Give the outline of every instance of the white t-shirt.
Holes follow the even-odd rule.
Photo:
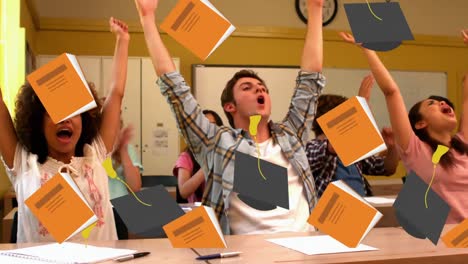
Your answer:
[[[24,203],[24,201],[59,171],[59,168],[65,165],[70,167],[70,174],[83,194],[91,208],[99,219],[96,225],[90,234],[89,240],[117,240],[117,237],[113,212],[109,196],[108,181],[108,177],[102,164],[107,155],[106,148],[100,136],[98,136],[90,145],[84,145],[84,157],[73,157],[70,163],[66,164],[49,157],[44,164],[38,163],[36,155],[26,151],[23,146],[18,143],[15,154],[13,168],[7,168],[7,173],[12,183],[15,190],[18,203],[18,222],[17,243],[32,242],[52,242],[56,240],[49,233],[45,227],[41,224]],[[80,232],[67,241],[84,242]]]
[[[303,183],[288,160],[284,156],[279,145],[274,145],[271,137],[269,140],[258,144],[260,151],[260,158],[271,163],[287,168],[289,193],[289,210],[278,207],[274,210],[266,211],[257,210],[247,205],[238,198],[237,193],[231,192],[228,213],[232,234],[254,234],[284,232],[303,232],[315,230],[306,222],[310,214],[308,205],[303,188]]]

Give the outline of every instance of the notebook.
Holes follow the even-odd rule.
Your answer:
[[[31,85],[37,95],[54,123],[58,123],[64,120],[80,114],[96,107],[97,105],[77,59],[75,55],[64,53],[27,76],[27,80]]]
[[[354,248],[359,246],[361,242],[369,232],[377,223],[383,215],[373,207],[363,198],[344,182],[340,180],[330,183],[316,205],[308,220],[309,223],[348,247]]]
[[[135,253],[137,250],[111,248],[105,247],[99,247],[87,245],[68,242],[65,242],[61,244],[56,243],[38,246],[37,246],[5,251],[0,251],[0,263],[53,263],[74,264],[97,263]]]

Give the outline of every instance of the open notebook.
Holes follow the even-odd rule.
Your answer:
[[[96,263],[112,259],[131,254],[136,253],[136,250],[99,247],[81,244],[66,242],[60,244],[56,243],[19,249],[4,251],[0,251],[0,263],[51,263],[74,264]]]

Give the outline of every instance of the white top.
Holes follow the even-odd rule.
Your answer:
[[[279,145],[274,145],[271,137],[269,140],[258,144],[260,151],[260,158],[271,163],[287,168],[289,193],[289,210],[278,207],[276,209],[268,211],[262,211],[252,208],[244,203],[237,197],[237,193],[232,192],[230,196],[230,206],[228,212],[232,234],[254,234],[284,232],[304,232],[314,230],[312,226],[307,223],[309,215],[309,210],[307,201],[305,195],[302,181],[296,173],[292,166],[284,156]]]
[[[89,240],[117,240],[117,237],[114,218],[109,196],[108,182],[108,178],[102,163],[107,156],[106,148],[100,136],[98,136],[90,145],[86,144],[84,147],[84,157],[73,157],[70,163],[66,164],[49,157],[44,164],[40,164],[37,160],[37,155],[27,152],[25,148],[18,143],[15,154],[13,168],[9,168],[5,165],[9,177],[15,190],[18,203],[18,224],[17,243],[30,242],[51,242],[55,240],[36,218],[25,204],[24,201],[59,171],[60,167],[65,166],[70,168],[70,173],[99,220],[97,224],[90,234]],[[84,242],[80,232],[67,241]]]

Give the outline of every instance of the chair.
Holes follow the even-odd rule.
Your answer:
[[[10,243],[15,243],[17,242],[17,238],[18,222],[18,214],[17,210],[14,214],[11,228],[10,239]]]

